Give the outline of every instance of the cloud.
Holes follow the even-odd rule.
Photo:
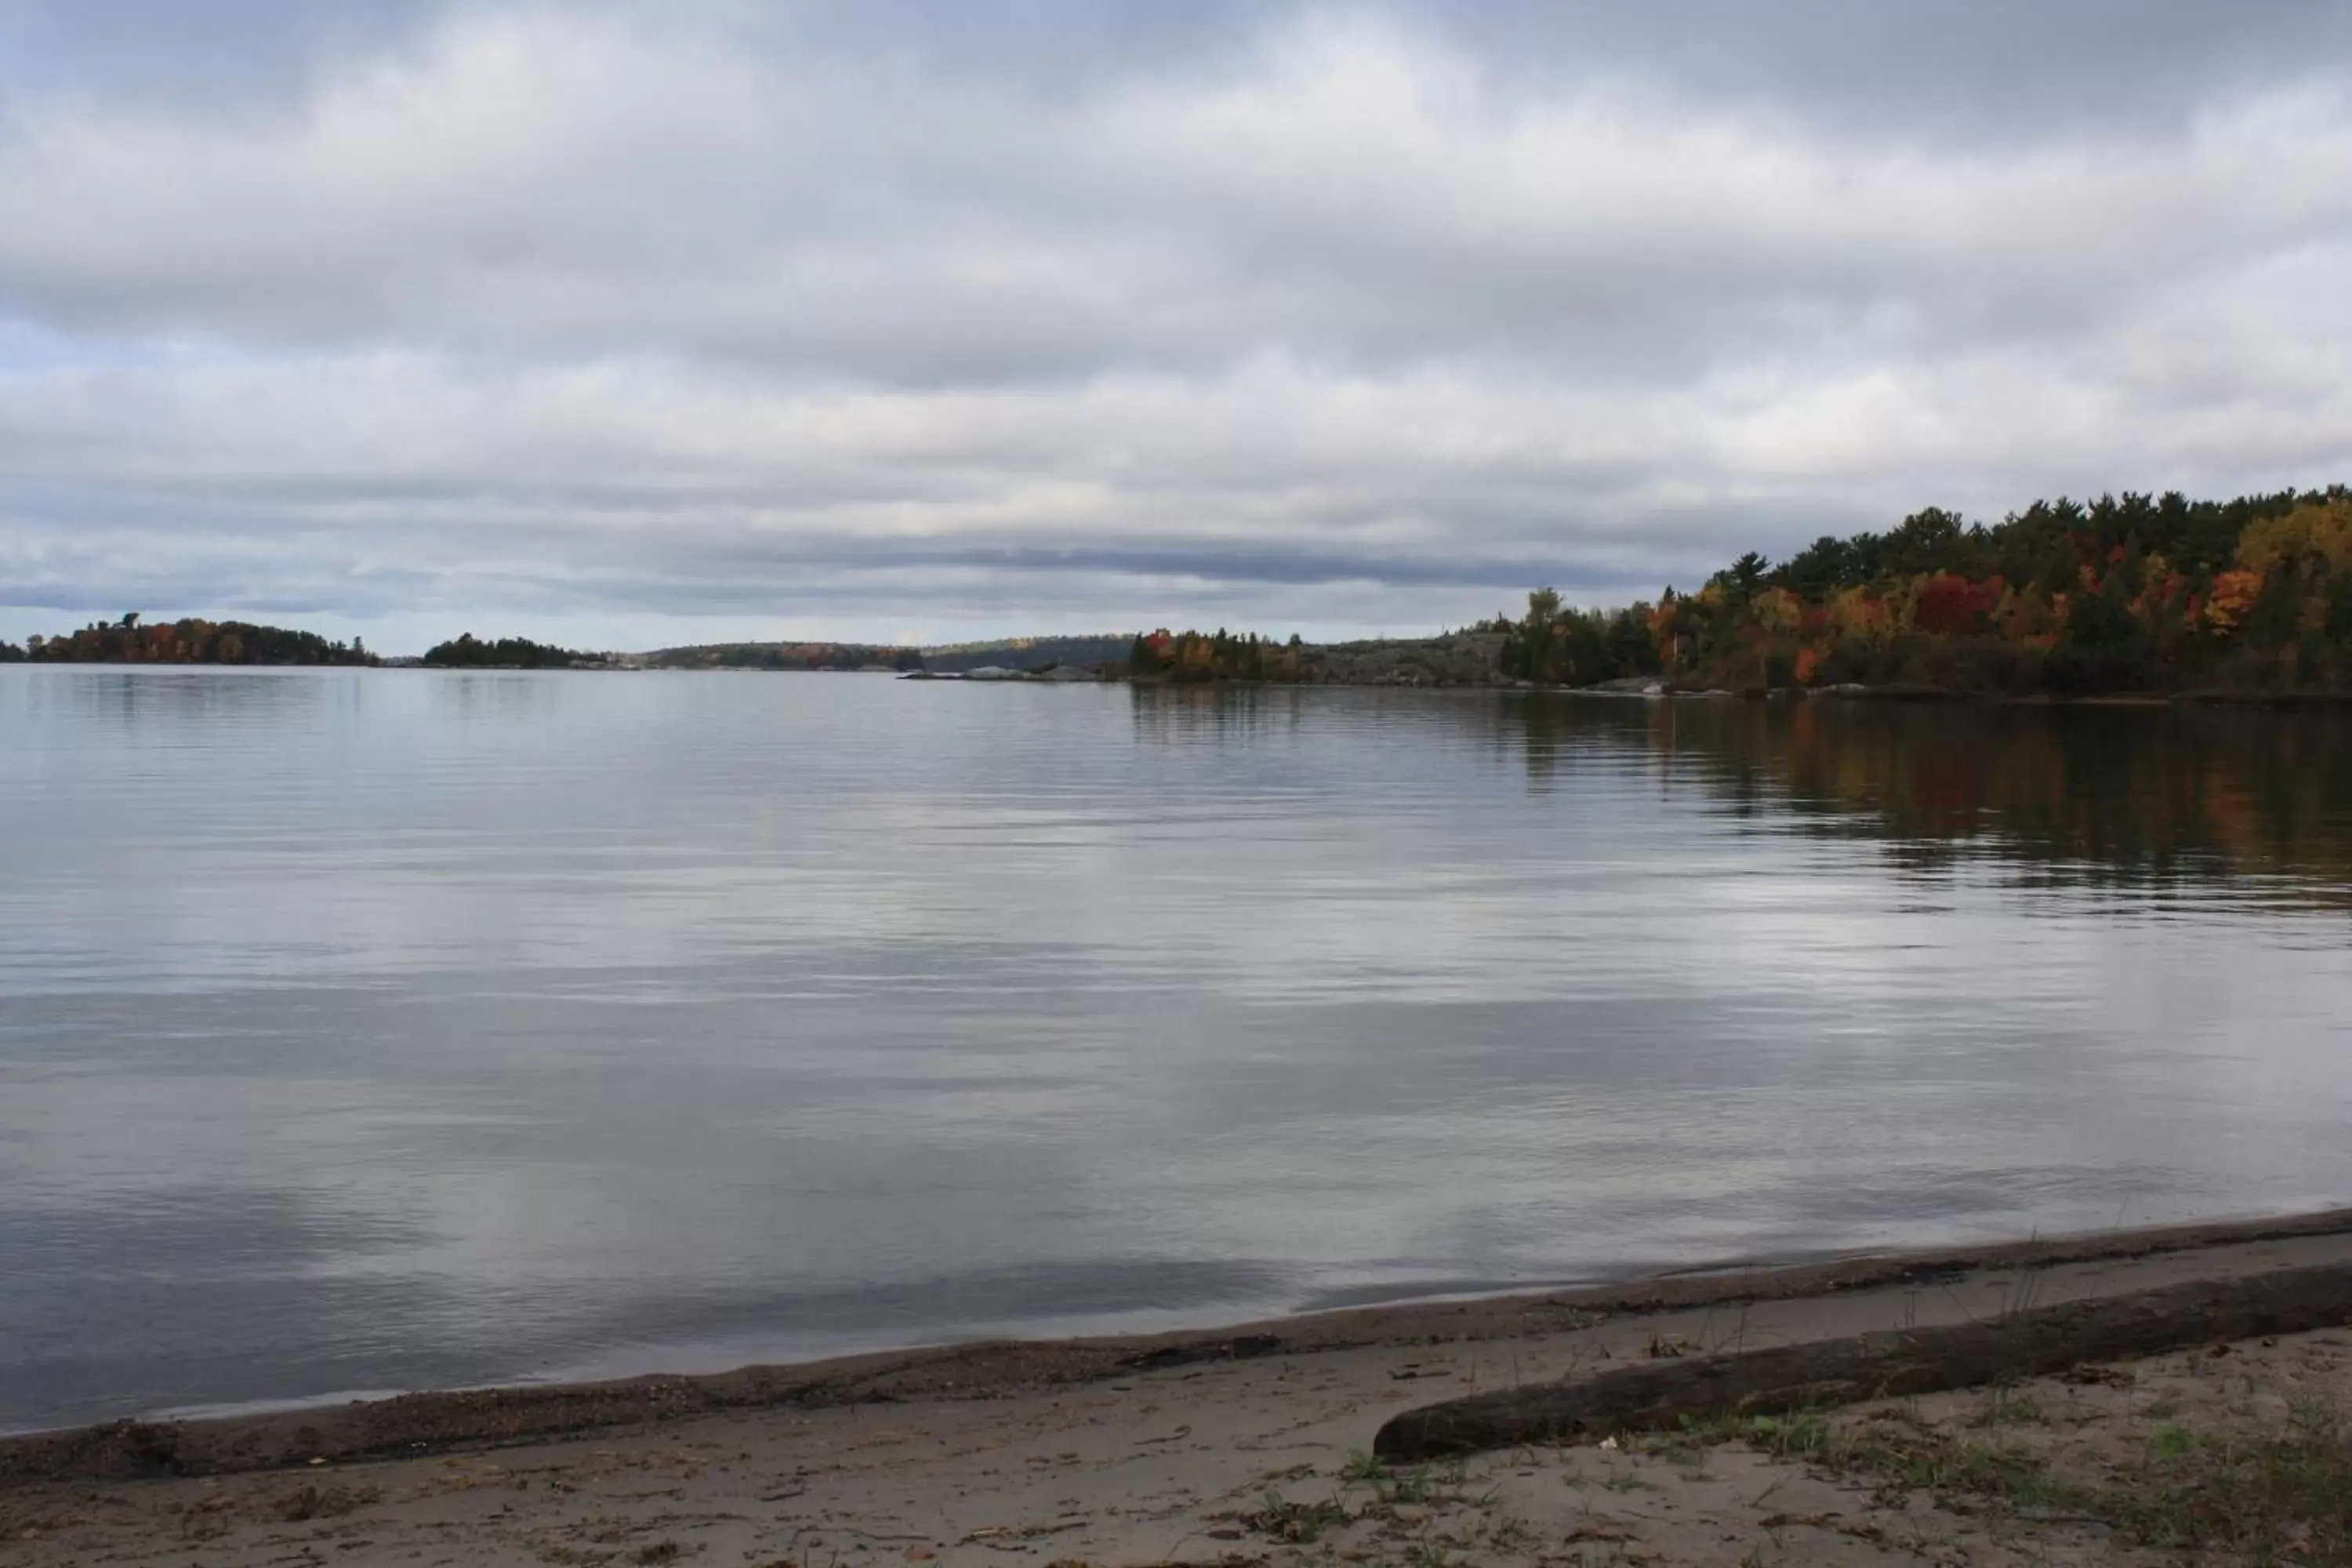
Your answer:
[[[345,616],[727,617],[784,628],[1121,623],[1195,614],[1327,629],[1459,620],[1540,579],[1609,599],[1932,502],[1995,512],[2051,489],[2271,488],[2352,471],[2352,110],[2330,7],[2138,8],[2083,5],[2004,18],[1932,18],[1911,44],[1801,5],[1765,40],[1748,10],[1681,6],[1679,28],[1512,5],[1101,12],[1034,5],[860,12],[857,21],[751,6],[322,10],[308,31],[234,67],[197,50],[177,76],[116,37],[32,9],[41,79],[6,81],[0,109],[0,603],[34,606],[291,604]],[[2105,48],[2113,68],[2053,97],[2053,69]],[[1882,68],[1825,84],[1821,59],[1860,48]]]

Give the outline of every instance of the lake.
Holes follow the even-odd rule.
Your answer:
[[[2352,1199],[2352,734],[2331,714],[1615,701],[1538,694],[950,684],[843,676],[16,668],[0,683],[0,1428],[433,1385],[721,1366],[983,1335],[1177,1327],[1378,1299],[1582,1280],[1666,1267],[2264,1213]]]

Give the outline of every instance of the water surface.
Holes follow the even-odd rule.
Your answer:
[[[436,1384],[726,1364],[984,1334],[1171,1326],[1391,1296],[1587,1279],[1678,1264],[2273,1211],[2352,1199],[2352,744],[2330,716],[1647,704],[1525,695],[950,685],[842,676],[14,668],[0,687],[0,1426]]]

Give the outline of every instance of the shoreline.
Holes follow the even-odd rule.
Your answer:
[[[1652,692],[1616,683],[1580,687],[1514,680],[1417,680],[1371,678],[1305,680],[1225,679],[1196,682],[1091,672],[1076,675],[1022,670],[977,678],[965,671],[888,671],[893,680],[989,686],[1119,686],[1147,689],[1292,689],[1375,690],[1571,697],[1616,700],[2037,709],[2222,709],[2310,711],[2352,710],[2352,690],[2196,689],[2080,693],[1977,691],[1910,685],[1783,688],[1739,690],[1671,685],[1662,678],[1644,678],[1662,689]],[[22,661],[26,668],[190,671],[253,670],[379,670],[446,674],[881,675],[869,669],[669,667],[626,663],[563,666],[430,666],[389,657],[373,664],[184,662],[51,659]]]
[[[2179,1563],[2183,1546],[2252,1547],[2225,1560],[2289,1561],[2279,1548],[2352,1546],[2352,1211],[1675,1274],[1545,1294],[1354,1309],[1187,1335],[992,1343],[690,1379],[649,1378],[590,1387],[442,1394],[197,1427],[131,1425],[0,1445],[0,1559],[14,1568],[247,1568],[265,1562],[292,1568],[635,1568],[688,1563],[706,1568],[1555,1568],[1963,1563],[1978,1568]],[[1480,1420],[1671,1385],[1700,1395],[1611,1427],[1568,1421],[1480,1437]],[[1705,1392],[1791,1364],[1805,1370],[1769,1417]],[[1399,1433],[1469,1436],[1468,1451],[1425,1460]],[[1969,1366],[1932,1346],[1990,1341],[2022,1353]],[[1897,1384],[1869,1375],[1809,1380],[1874,1353]]]
[[[205,1418],[137,1418],[0,1436],[0,1489],[53,1482],[237,1474],[550,1443],[616,1429],[658,1427],[713,1415],[1006,1398],[1178,1369],[1401,1347],[1527,1342],[1620,1321],[1770,1303],[1823,1302],[1906,1289],[1917,1292],[2004,1273],[2030,1276],[2064,1266],[2125,1265],[2275,1244],[2338,1241],[2352,1253],[2352,1206],[2265,1217],[2211,1221],[1927,1249],[1851,1254],[1799,1262],[1727,1261],[1612,1282],[1462,1298],[1422,1298],[1150,1334],[978,1341],[692,1374],[654,1373],[616,1379],[423,1391],[341,1402],[312,1401]]]

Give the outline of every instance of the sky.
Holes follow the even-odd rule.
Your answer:
[[[1447,0],[1446,5],[1009,0],[510,5],[493,0],[0,0],[0,637],[120,615],[239,614],[411,652],[463,628],[618,649],[756,637],[913,641],[1189,624],[1322,636],[1430,631],[1515,606],[1535,584],[1609,605],[1937,504],[1990,521],[2041,496],[2174,489],[2213,497],[2352,479],[2352,5],[2242,0],[2000,0],[1889,5],[1868,0]]]

